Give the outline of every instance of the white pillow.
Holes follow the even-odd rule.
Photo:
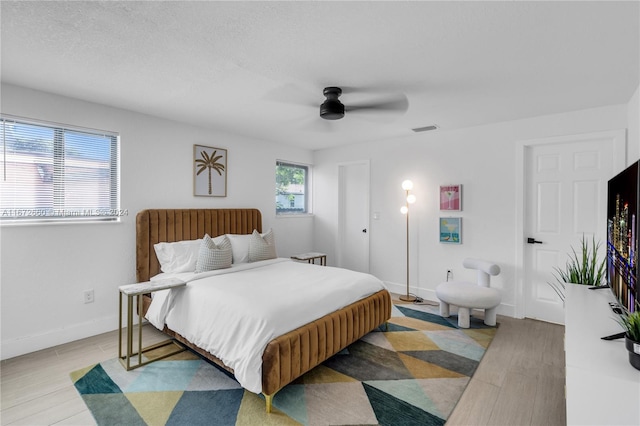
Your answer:
[[[219,243],[217,244],[207,233],[202,240],[199,250],[199,254],[196,264],[195,272],[198,273],[206,271],[228,268],[232,266],[232,253],[231,244],[228,238],[223,235],[221,242],[218,237]]]
[[[232,250],[233,263],[236,264],[241,263],[245,263],[249,262],[249,245],[251,234],[226,234],[231,244]]]
[[[255,229],[251,235],[249,245],[249,262],[252,262],[276,258],[277,254],[275,244],[274,234],[271,229],[263,234],[258,233]]]
[[[175,242],[164,242],[155,244],[154,249],[161,267],[161,271],[167,273],[172,273],[191,272],[195,271],[197,261],[202,238],[195,240],[186,240]],[[224,235],[213,239],[216,244],[220,244]]]
[[[158,243],[154,245],[155,252],[161,267],[162,272],[168,273],[191,272],[195,270],[199,249],[202,239],[196,240],[188,240],[170,243],[166,242]]]

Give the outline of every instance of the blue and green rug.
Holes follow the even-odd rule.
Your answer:
[[[272,414],[266,414],[264,399],[260,396],[244,390],[229,373],[203,360],[190,351],[126,372],[117,358],[73,372],[71,378],[98,425],[329,425],[443,425],[462,394],[495,333],[496,328],[485,326],[481,320],[472,318],[470,329],[458,329],[456,317],[442,319],[432,305],[395,305],[387,331],[374,331],[279,391],[274,398]]]

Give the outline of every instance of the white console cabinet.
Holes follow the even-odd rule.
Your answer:
[[[628,361],[628,353],[624,344],[624,339],[605,341],[601,337],[621,332],[622,328],[615,320],[615,315],[611,309],[609,302],[615,303],[615,299],[609,289],[589,290],[588,286],[568,284],[566,288],[565,311],[566,400],[567,416],[567,425],[640,425],[640,371],[632,367]]]

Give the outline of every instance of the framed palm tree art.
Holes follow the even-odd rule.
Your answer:
[[[194,145],[194,196],[226,197],[227,183],[227,149],[210,147],[199,145]]]

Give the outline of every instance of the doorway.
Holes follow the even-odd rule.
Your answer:
[[[369,235],[370,165],[368,160],[338,164],[339,204],[338,208],[339,218],[338,258],[337,262],[338,266],[356,271],[369,273]]]
[[[564,303],[548,283],[554,281],[553,268],[564,266],[571,247],[578,248],[583,234],[589,241],[593,236],[601,245],[600,255],[606,251],[606,196],[608,180],[625,167],[626,159],[626,132],[622,130],[533,140],[521,142],[518,148],[518,161],[521,168],[519,187],[523,189],[516,202],[519,207],[516,235],[517,267],[515,316],[519,318],[527,317],[564,325]]]

